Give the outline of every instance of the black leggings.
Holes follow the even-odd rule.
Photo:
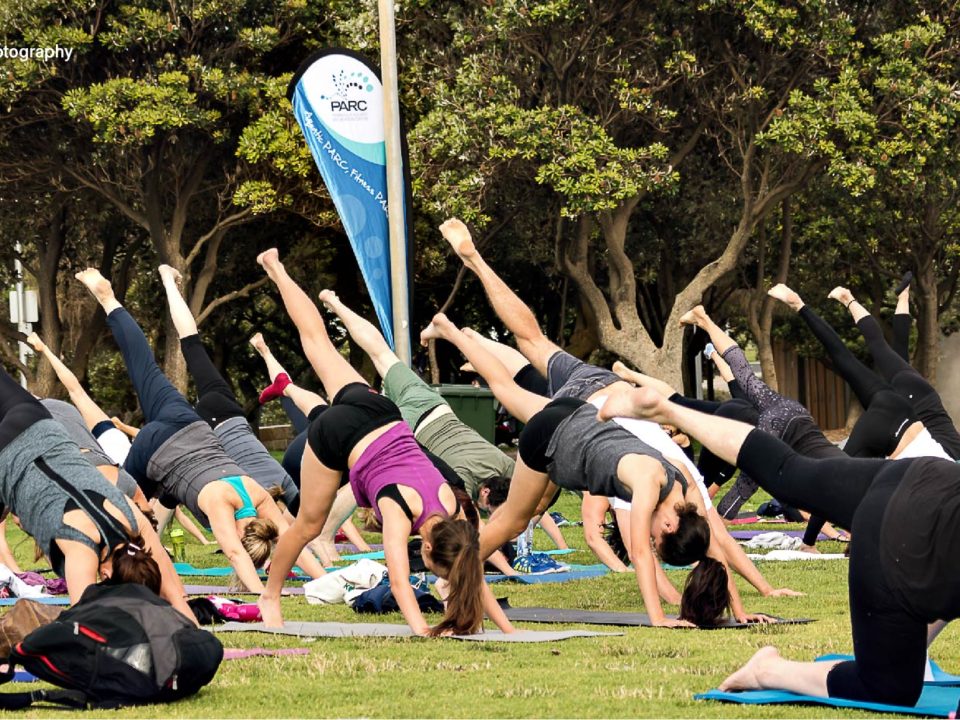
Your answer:
[[[213,428],[227,419],[234,417],[243,417],[244,413],[232,389],[212,362],[198,335],[194,334],[180,339],[181,350],[186,362],[188,371],[195,383],[198,398],[195,407],[197,414]]]
[[[800,403],[784,397],[773,390],[755,375],[741,348],[735,345],[721,355],[729,366],[744,396],[759,412],[756,423],[758,428],[781,439],[789,424],[796,418],[810,415]],[[759,484],[742,470],[735,484],[724,496],[717,505],[717,510],[721,517],[731,519],[735,518],[743,504],[755,494]]]
[[[25,430],[32,425],[39,419],[46,419],[51,417],[49,411],[40,403],[24,388],[0,365],[0,452],[5,448]]]
[[[954,460],[960,459],[960,436],[952,420],[943,407],[939,394],[922,375],[918,372],[886,342],[879,324],[872,315],[867,315],[857,323],[872,356],[877,370],[889,383],[898,394],[909,401],[918,417],[924,424],[933,438],[939,442]]]
[[[909,706],[914,705],[922,690],[926,656],[927,624],[898,604],[885,580],[880,561],[880,538],[884,517],[890,498],[916,459],[898,461],[850,458],[815,459],[803,457],[772,436],[758,431],[752,431],[739,452],[737,465],[746,470],[771,494],[799,507],[804,507],[852,530],[849,572],[849,593],[855,661],[839,663],[828,674],[827,685],[829,696]],[[909,522],[909,518],[888,518],[888,522]]]
[[[845,446],[846,453],[853,457],[887,457],[894,451],[902,438],[903,433],[916,419],[916,414],[910,404],[892,384],[885,381],[856,358],[829,324],[817,315],[810,307],[805,305],[798,313],[826,350],[836,371],[840,374],[851,388],[864,409]],[[901,365],[906,363],[889,348],[884,340],[883,346]]]
[[[906,362],[910,363],[909,350],[909,344],[910,332],[912,324],[912,318],[909,314],[897,313],[893,315],[892,324],[892,328],[893,332],[891,346],[896,353]]]

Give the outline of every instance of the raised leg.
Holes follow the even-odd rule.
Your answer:
[[[367,383],[339,352],[328,336],[323,320],[317,307],[287,273],[280,260],[276,249],[270,249],[259,255],[257,259],[271,280],[276,284],[287,311],[299,332],[305,355],[320,378],[328,397],[334,398],[345,385],[358,382]]]
[[[333,312],[340,319],[350,336],[372,360],[377,371],[381,378],[385,377],[389,369],[395,364],[400,362],[399,357],[393,352],[380,332],[374,325],[354,312],[344,304],[332,290],[324,290],[318,295],[321,301],[329,311]]]
[[[518,349],[542,375],[546,376],[549,357],[560,348],[545,337],[533,313],[488,265],[479,254],[465,225],[458,219],[450,218],[440,226],[440,231],[467,268],[474,272],[481,282],[490,303],[497,315],[515,337]]]
[[[486,381],[494,394],[508,412],[522,422],[526,422],[549,402],[547,398],[527,391],[517,385],[509,371],[493,356],[478,343],[463,333],[444,314],[436,314],[429,326],[421,332],[421,342],[425,344],[431,339],[443,339],[453,343]]]

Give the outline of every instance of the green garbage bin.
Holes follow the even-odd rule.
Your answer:
[[[461,421],[475,430],[487,441],[494,443],[495,437],[496,401],[491,389],[459,384],[442,384],[435,387],[440,394],[449,404],[454,412]]]

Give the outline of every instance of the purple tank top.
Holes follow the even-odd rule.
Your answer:
[[[354,466],[350,470],[350,484],[358,506],[372,508],[378,520],[383,521],[375,500],[382,489],[390,485],[402,485],[413,489],[422,499],[423,511],[413,524],[412,530],[416,532],[430,515],[439,514],[447,518],[449,514],[438,497],[440,490],[445,483],[443,477],[421,450],[407,424],[401,421],[375,440],[366,448]]]

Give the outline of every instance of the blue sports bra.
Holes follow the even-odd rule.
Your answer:
[[[238,476],[228,476],[221,479],[230,484],[238,494],[242,503],[242,507],[234,512],[235,520],[257,517],[258,513],[249,495],[244,486],[242,478]]]

